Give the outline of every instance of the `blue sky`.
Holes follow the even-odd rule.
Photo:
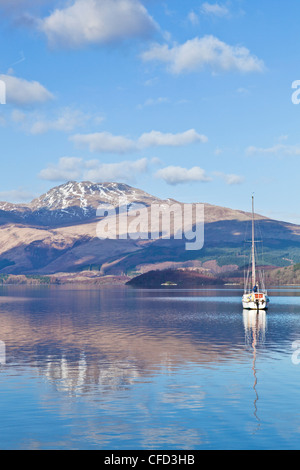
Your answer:
[[[277,219],[300,223],[299,193],[300,121],[300,106],[292,103],[292,83],[300,78],[299,18],[300,5],[297,0],[231,1],[161,0],[0,0],[1,35],[0,78],[6,85],[6,104],[0,104],[1,171],[0,199],[15,202],[25,202],[55,186],[69,180],[114,181],[125,182],[163,198],[169,197],[185,202],[204,202],[249,211],[253,191],[256,196],[256,210]]]

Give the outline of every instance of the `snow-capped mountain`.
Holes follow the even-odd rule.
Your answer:
[[[118,207],[135,202],[140,202],[150,207],[143,215],[148,221],[152,221],[151,217],[147,218],[152,210],[151,203],[157,203],[164,208],[177,201],[170,199],[162,200],[143,191],[124,184],[114,183],[69,182],[51,190],[27,204],[0,203],[0,274],[52,274],[60,272],[77,272],[96,269],[101,274],[122,274],[146,270],[150,268],[155,269],[160,266],[184,266],[188,263],[197,266],[202,265],[217,272],[227,266],[241,266],[245,261],[245,257],[241,250],[245,239],[245,233],[251,219],[251,214],[237,210],[205,204],[205,237],[203,250],[187,252],[185,248],[185,240],[172,237],[163,239],[124,237],[105,239],[99,238],[97,230],[99,219],[96,214],[98,207],[105,203]],[[262,216],[257,216],[269,258],[269,264],[283,265],[300,262],[300,226],[272,220]],[[148,227],[142,223],[146,236]],[[171,225],[176,226],[174,214]]]
[[[155,201],[161,202],[161,200],[150,195],[145,192],[122,183],[102,183],[80,182],[71,181],[62,185],[55,187],[46,193],[35,199],[30,204],[14,204],[6,202],[0,202],[0,217],[5,218],[11,218],[16,221],[45,226],[58,226],[87,220],[95,218],[97,209],[102,204],[110,204],[117,207],[127,202],[141,202],[148,205]]]

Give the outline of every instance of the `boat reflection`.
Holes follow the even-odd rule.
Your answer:
[[[262,345],[265,341],[265,336],[267,325],[267,316],[266,311],[249,310],[243,309],[243,319],[245,332],[245,336],[246,344],[255,347],[259,344]]]
[[[258,425],[254,433],[258,431],[260,427],[261,422],[258,413],[258,408],[257,404],[259,399],[257,388],[258,383],[256,363],[257,357],[257,347],[265,343],[265,336],[267,324],[267,319],[266,312],[262,310],[257,311],[253,310],[243,310],[243,318],[245,333],[245,337],[246,345],[251,346],[253,353],[252,369],[253,373],[254,381],[253,389],[255,394],[254,405],[254,411],[253,413]]]

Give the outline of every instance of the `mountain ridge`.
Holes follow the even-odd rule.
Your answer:
[[[191,265],[208,269],[213,273],[217,273],[240,268],[245,264],[247,256],[242,247],[251,219],[251,213],[204,203],[205,222],[204,226],[205,238],[203,250],[194,251],[185,251],[185,240],[175,240],[173,232],[169,238],[139,240],[129,239],[114,239],[100,240],[97,236],[97,225],[99,221],[96,212],[100,204],[111,204],[117,209],[124,203],[142,202],[147,209],[144,215],[147,219],[151,204],[158,203],[165,207],[174,203],[181,205],[185,204],[168,198],[164,200],[123,183],[99,183],[71,181],[55,187],[27,204],[0,203],[0,274],[51,274],[59,272],[81,272],[85,270],[97,270],[100,275],[132,275],[137,272],[142,273],[158,267]],[[300,262],[300,226],[270,219],[262,215],[255,215],[266,242],[267,265],[282,266]]]
[[[28,203],[13,203],[0,201],[0,213],[4,213],[19,216],[20,220],[32,222],[34,218],[41,225],[57,225],[64,224],[63,213],[69,221],[82,219],[83,220],[91,219],[96,217],[96,211],[99,205],[103,203],[113,204],[117,208],[121,200],[129,203],[136,202],[140,202],[148,205],[154,203],[171,203],[186,204],[170,198],[166,199],[162,199],[137,188],[128,185],[124,183],[109,182],[99,183],[93,183],[89,181],[78,182],[74,181],[68,181],[68,182],[55,187]],[[209,204],[205,203],[206,207],[212,210],[217,211],[216,215],[210,214],[210,222],[221,218],[230,219],[232,215],[239,214],[239,219],[243,218],[248,219],[251,214],[247,212]],[[259,218],[267,218],[261,215],[255,214]],[[82,212],[74,212],[75,207]],[[48,215],[52,213],[52,218]]]
[[[99,205],[104,203],[114,205],[121,200],[127,200],[130,202],[138,200],[146,203],[153,200],[154,197],[145,192],[122,183],[93,183],[88,181],[82,182],[70,181],[61,185],[57,186],[26,204],[15,204],[7,202],[0,202],[0,212],[12,215],[19,220],[27,223],[36,223],[43,226],[57,226],[76,221],[92,219],[96,217],[96,211]],[[156,200],[161,201],[158,197]]]

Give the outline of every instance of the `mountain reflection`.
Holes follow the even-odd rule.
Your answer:
[[[6,345],[6,363],[0,364],[1,418],[0,442],[3,448],[133,449],[199,449],[283,448],[290,444],[296,449],[299,442],[298,407],[299,374],[291,359],[292,345],[300,336],[300,300],[294,294],[272,297],[272,307],[266,317],[265,312],[242,312],[241,307],[241,293],[238,289],[200,290],[134,290],[120,287],[77,289],[60,286],[47,288],[0,287],[0,340]]]
[[[79,290],[57,289],[46,290],[20,290],[9,296],[4,295],[0,296],[0,340],[5,342],[7,350],[7,366],[21,367],[28,366],[37,368],[40,375],[46,377],[58,390],[74,394],[85,394],[100,389],[103,393],[126,387],[137,381],[146,382],[151,375],[184,367],[189,364],[212,364],[230,360],[242,360],[244,343],[240,340],[241,333],[240,324],[235,315],[223,315],[217,320],[219,306],[210,303],[209,309],[196,301],[183,306],[177,299],[167,301],[154,296],[152,292],[135,292],[127,289]]]

